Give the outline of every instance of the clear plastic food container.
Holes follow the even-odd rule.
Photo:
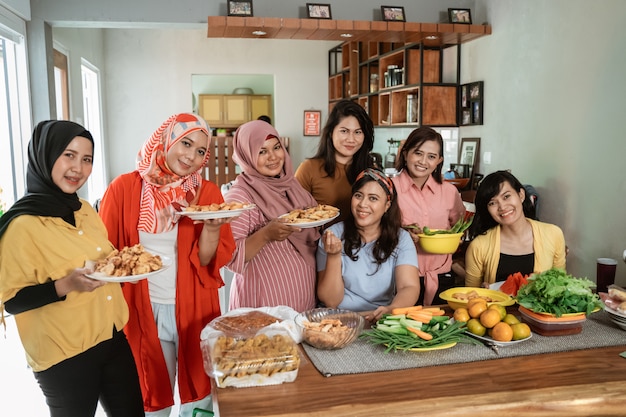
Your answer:
[[[286,317],[275,313],[276,320],[270,324],[265,323],[260,319],[258,310],[242,309],[242,311],[233,310],[227,315],[216,318],[203,329],[200,343],[205,371],[216,383],[217,387],[246,387],[272,385],[295,381],[301,360],[297,344],[292,335],[293,318],[285,320],[292,324],[281,325]],[[298,313],[294,311],[288,313],[292,317]]]
[[[586,319],[585,313],[570,315],[565,315],[558,318],[552,316],[539,314],[531,311],[520,305],[519,310],[523,322],[526,322],[530,326],[532,331],[544,336],[555,336],[576,334],[581,332],[583,323]]]

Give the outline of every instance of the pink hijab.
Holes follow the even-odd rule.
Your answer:
[[[310,193],[305,190],[296,179],[290,155],[285,149],[283,172],[279,177],[268,177],[258,172],[256,168],[260,149],[266,140],[273,137],[277,138],[284,150],[284,144],[277,131],[269,124],[263,121],[255,120],[242,125],[237,129],[233,141],[233,159],[241,167],[242,172],[237,178],[235,184],[248,192],[252,196],[252,201],[259,209],[267,219],[273,219],[294,209],[301,209],[316,206],[317,202]],[[315,260],[316,241],[319,237],[318,230],[313,229],[304,229],[298,233],[292,233],[288,239],[303,257],[314,264]]]
[[[199,170],[187,176],[181,177],[171,171],[166,162],[166,155],[173,145],[192,132],[200,130],[207,134],[211,138],[210,128],[206,121],[196,115],[188,113],[182,113],[171,116],[160,126],[144,144],[138,155],[137,169],[143,181],[138,230],[154,234],[172,230],[178,218],[177,212],[188,205],[195,197],[201,183],[202,178]],[[206,164],[211,152],[207,149],[202,165]]]

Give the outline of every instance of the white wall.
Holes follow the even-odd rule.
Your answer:
[[[53,34],[55,47],[60,47],[60,51],[68,54],[68,61],[70,104],[70,119],[82,124],[84,123],[84,116],[81,71],[82,59],[86,60],[93,65],[103,71],[105,64],[105,58],[103,54],[103,29],[84,30],[71,28],[53,28]],[[106,103],[106,84],[101,79],[101,88],[103,92],[103,102]],[[103,134],[107,138],[106,125]]]
[[[310,155],[317,144],[317,138],[302,138],[304,109],[321,109],[324,119],[327,115],[327,69],[328,51],[338,42],[280,40],[207,39],[205,30],[106,29],[105,34],[105,69],[107,104],[106,108],[108,137],[111,144],[108,148],[110,176],[114,176],[134,169],[135,158],[141,144],[173,113],[192,111],[191,80],[193,74],[273,74],[275,87],[274,102],[275,127],[281,135],[291,137],[290,150],[295,160],[299,161]]]
[[[624,172],[626,152],[624,133],[626,87],[623,78],[626,73],[626,38],[623,33],[623,18],[626,14],[626,3],[621,0],[608,0],[593,3],[585,0],[522,1],[510,0],[488,1],[480,0],[478,6],[485,7],[494,34],[469,43],[463,50],[462,59],[464,65],[461,82],[485,80],[484,126],[461,127],[461,137],[481,137],[481,152],[492,152],[492,165],[482,165],[481,171],[487,173],[499,169],[509,169],[525,183],[533,184],[540,193],[539,217],[543,220],[557,224],[563,228],[570,251],[566,264],[570,273],[595,279],[595,258],[610,257],[620,259],[616,280],[626,285],[626,267],[621,260],[621,254],[626,247],[626,176]]]

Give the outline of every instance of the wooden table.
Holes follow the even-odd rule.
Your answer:
[[[619,356],[626,346],[615,346],[603,348],[499,359],[450,365],[385,372],[325,377],[321,375],[307,358],[301,366],[295,382],[273,386],[246,388],[213,388],[215,415],[223,417],[264,416],[381,416],[479,416],[483,417],[522,416],[536,417],[547,416],[626,416],[626,359]]]

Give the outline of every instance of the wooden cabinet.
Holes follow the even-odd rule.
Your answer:
[[[235,128],[244,123],[252,120],[256,120],[260,115],[267,115],[272,117],[272,95],[228,95],[200,94],[198,111],[200,116],[204,118],[212,128]]]
[[[452,46],[427,46],[421,43],[348,42],[329,50],[329,107],[339,100],[347,98],[356,101],[366,109],[376,126],[457,126],[457,112],[459,81],[460,45],[454,45],[456,54],[445,51]],[[453,80],[444,81],[444,59],[452,60],[452,66],[448,62],[446,77]]]

